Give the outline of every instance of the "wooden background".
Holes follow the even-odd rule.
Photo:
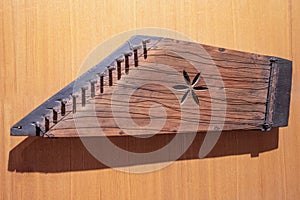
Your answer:
[[[300,138],[299,134],[300,88],[300,22],[300,0],[225,0],[221,1],[215,0],[180,1],[168,0],[139,1],[135,0],[90,1],[82,0],[71,1],[19,0],[1,0],[0,5],[0,95],[0,199],[214,199],[286,199],[291,200],[300,198]],[[98,44],[121,32],[144,27],[160,27],[178,31],[201,43],[245,51],[277,56],[293,60],[293,82],[290,123],[289,127],[268,133],[269,139],[257,133],[248,133],[228,134],[218,152],[205,159],[181,160],[162,170],[146,174],[129,174],[98,166],[87,153],[78,141],[65,140],[47,141],[9,136],[9,127],[75,78],[77,71],[89,52]],[[269,151],[262,152],[257,156],[251,157],[253,145],[258,150],[268,144],[271,140],[275,143]],[[66,151],[66,146],[75,149],[76,155]]]

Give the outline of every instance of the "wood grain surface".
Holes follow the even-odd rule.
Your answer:
[[[279,1],[240,0],[208,1],[203,0],[197,1],[137,1],[39,1],[31,0],[25,1],[3,0],[0,4],[0,79],[2,84],[0,99],[0,199],[218,199],[300,199],[300,162],[298,158],[300,151],[299,123],[300,73],[298,66],[300,62],[300,4],[299,0]],[[204,138],[199,135],[195,142],[180,160],[159,171],[143,174],[132,174],[120,172],[106,167],[90,155],[79,140],[74,139],[48,140],[41,138],[11,137],[9,133],[10,127],[21,118],[76,77],[81,64],[96,45],[121,32],[144,27],[157,27],[176,30],[201,43],[249,52],[282,57],[293,61],[293,82],[289,127],[275,130],[262,136],[261,132],[232,132],[222,135],[213,151],[204,159],[197,159],[197,153],[200,145]],[[145,144],[134,141],[127,141],[134,147],[132,151],[146,151]],[[157,149],[171,138],[158,138],[154,142]]]
[[[67,102],[67,115],[60,116],[59,122],[53,123],[51,117],[50,122],[51,129],[43,136],[48,137],[78,137],[78,129],[81,136],[100,136],[99,125],[102,129],[103,135],[110,136],[138,135],[167,134],[186,133],[195,131],[200,132],[212,131],[218,128],[225,131],[232,130],[262,130],[267,117],[273,119],[266,113],[266,109],[271,67],[270,57],[225,49],[217,48],[190,42],[168,39],[159,39],[159,41],[152,41],[156,47],[149,46],[148,57],[144,60],[142,53],[139,59],[139,66],[135,67],[131,57],[131,69],[127,75],[123,66],[122,78],[118,81],[116,69],[111,71],[111,78],[105,76],[104,93],[100,92],[99,81],[96,85],[96,98],[90,96],[90,86],[86,89],[84,102],[88,101],[84,107],[81,106],[82,98],[80,94],[76,103],[76,113],[73,113],[73,102]],[[187,86],[183,78],[183,71],[185,71],[191,80],[200,72],[199,80],[195,87],[207,88],[205,90],[193,91],[196,96],[199,106],[193,101],[192,93],[186,101],[193,102],[181,107],[180,102],[187,89],[180,91],[172,88],[177,85]],[[183,119],[193,123],[199,124],[195,130],[179,130]],[[272,73],[272,82],[270,87],[276,87],[277,81],[282,81],[290,77],[277,77],[278,73]],[[159,104],[165,108],[166,115],[159,110],[153,111],[149,115],[149,108]],[[119,126],[118,121],[126,120],[125,126]],[[269,98],[270,108],[274,105],[273,98]],[[161,128],[159,124],[165,118],[166,122]],[[274,96],[275,90],[271,90],[269,96]],[[97,120],[93,118],[93,112],[96,112]],[[125,107],[129,105],[128,116]],[[218,94],[224,90],[224,96]],[[132,119],[137,125],[130,123]],[[136,90],[130,95],[131,89]],[[274,127],[278,126],[270,121]],[[40,127],[44,130],[43,123]],[[141,86],[134,89],[137,85]],[[118,97],[114,97],[117,93]],[[62,109],[58,106],[58,110]]]

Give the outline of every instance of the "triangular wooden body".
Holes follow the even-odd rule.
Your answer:
[[[143,136],[158,134],[168,134],[183,133],[191,131],[204,132],[218,130],[269,130],[273,127],[287,126],[289,114],[292,66],[292,62],[284,59],[218,48],[200,44],[158,37],[142,36],[138,35],[133,37],[108,57],[45,102],[11,128],[11,135],[18,135],[51,137],[108,136],[138,135]]]

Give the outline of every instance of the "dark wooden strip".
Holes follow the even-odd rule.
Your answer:
[[[273,110],[272,117],[272,126],[275,127],[280,127],[287,126],[288,124],[289,115],[290,103],[291,88],[292,80],[292,61],[287,60],[279,58],[277,62],[277,74],[273,77],[277,79],[275,87],[274,98]]]

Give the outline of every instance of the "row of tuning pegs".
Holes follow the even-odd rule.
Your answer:
[[[108,74],[108,85],[113,87],[113,71],[117,69],[117,80],[120,80],[122,75],[122,64],[124,61],[124,70],[126,75],[129,74],[130,67],[129,60],[132,55],[133,55],[134,66],[137,67],[139,66],[139,59],[138,50],[142,48],[143,50],[143,55],[144,59],[147,59],[148,53],[147,43],[150,43],[150,39],[146,39],[142,41],[142,45],[133,46],[129,43],[131,51],[125,53],[121,56],[115,59],[116,66],[107,66],[107,73],[103,72],[96,74],[100,77],[97,81],[97,79],[90,80],[89,83],[90,87],[87,86],[81,87],[81,107],[85,107],[87,102],[86,97],[87,99],[87,90],[90,88],[90,97],[95,99],[96,93],[96,85],[99,80],[99,90],[100,94],[104,94],[104,81],[106,74]],[[67,100],[59,100],[60,104],[60,108],[52,108],[52,120],[53,124],[58,123],[58,114],[60,113],[61,117],[65,117],[66,113]],[[44,130],[42,130],[42,127],[39,122],[32,123],[36,128],[36,136],[40,136],[43,131],[45,133],[50,130],[50,115],[46,115],[44,118]],[[71,94],[72,104],[72,112],[76,114],[77,108],[77,100],[79,96],[78,94]]]

